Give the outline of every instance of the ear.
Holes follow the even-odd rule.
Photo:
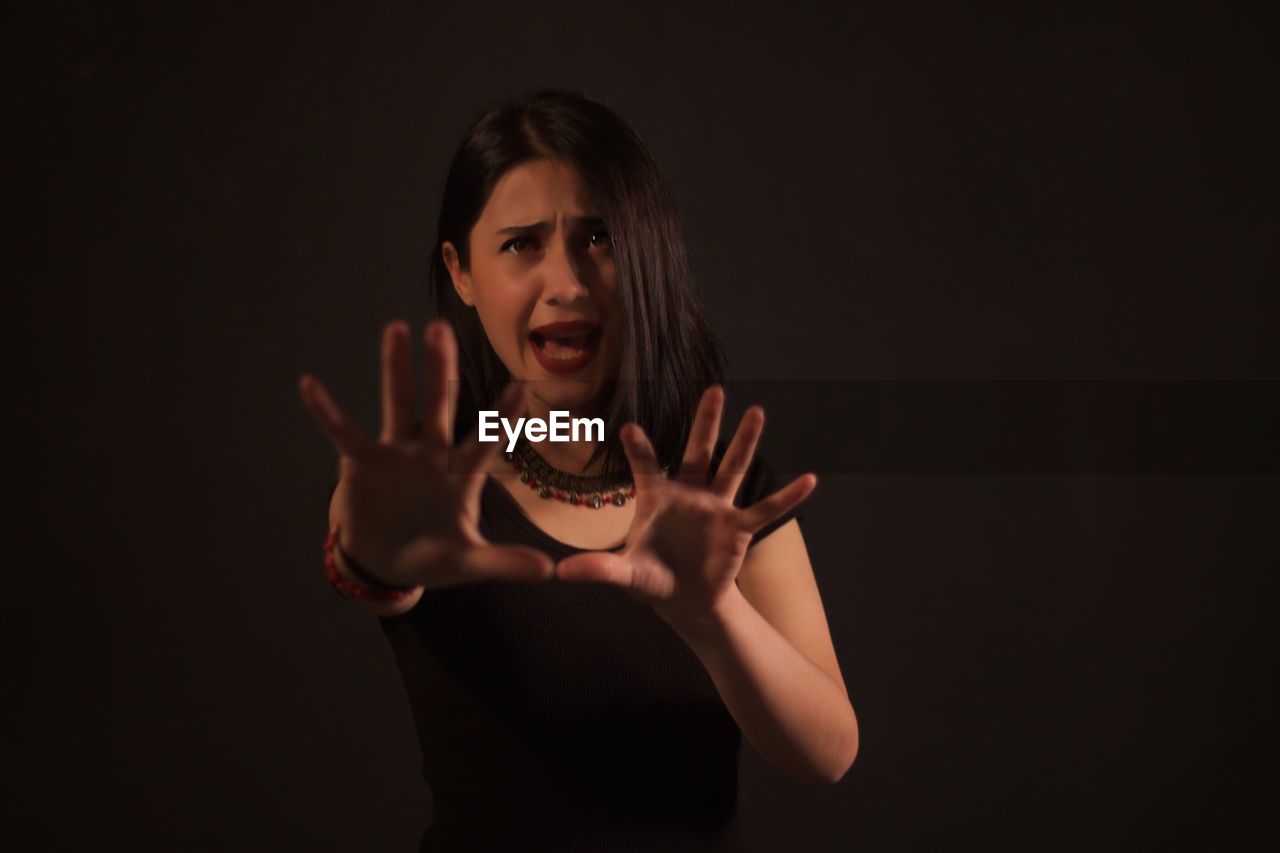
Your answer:
[[[474,307],[470,275],[462,269],[458,255],[454,246],[451,242],[447,241],[442,244],[442,256],[447,269],[450,275],[453,286],[460,299],[468,306]]]

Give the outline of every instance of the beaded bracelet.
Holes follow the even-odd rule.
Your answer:
[[[392,602],[404,600],[418,590],[417,586],[407,588],[388,584],[372,576],[367,570],[363,569],[342,549],[338,542],[339,526],[335,526],[330,532],[324,546],[324,557],[327,579],[334,588],[346,598],[361,598]],[[351,573],[361,580],[361,583],[355,583],[345,578],[340,572],[336,564],[335,551],[340,552],[344,562]]]

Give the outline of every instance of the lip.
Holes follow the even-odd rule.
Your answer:
[[[583,320],[554,322],[533,328],[529,332],[549,336],[561,335],[565,336],[578,334],[595,330],[599,327],[599,323]]]
[[[591,321],[577,320],[550,323],[531,329],[528,340],[535,359],[545,371],[555,374],[564,374],[578,371],[591,362],[598,353],[602,336],[599,324]],[[555,359],[545,353],[534,339],[535,335],[544,337],[580,335],[584,333],[588,335],[583,353],[571,359]]]

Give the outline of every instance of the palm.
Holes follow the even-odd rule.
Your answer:
[[[734,583],[754,532],[803,501],[816,485],[816,476],[805,474],[749,508],[739,509],[732,504],[762,432],[764,416],[759,406],[748,410],[713,477],[709,470],[724,401],[722,388],[711,386],[702,397],[677,478],[667,480],[660,469],[652,445],[640,427],[630,423],[621,434],[636,483],[636,514],[627,538],[628,545],[621,553],[589,552],[569,557],[557,564],[557,574],[563,580],[612,582],[651,604],[664,618],[673,619],[707,612]]]
[[[381,552],[365,546],[364,555],[375,564],[390,564],[398,559],[414,561],[409,554],[397,553],[407,543],[421,541],[454,550],[468,546],[485,544],[477,525],[478,503],[467,488],[466,477],[448,470],[448,450],[418,442],[373,443],[360,455],[343,454],[340,459],[340,488],[335,494],[335,512],[343,520],[344,538],[354,543],[388,543]]]
[[[331,505],[331,521],[339,525],[342,548],[383,576],[432,587],[488,578],[544,580],[552,570],[550,558],[532,548],[491,545],[479,534],[479,500],[488,466],[499,450],[496,443],[479,443],[474,432],[458,449],[451,446],[458,385],[456,343],[446,323],[437,320],[427,330],[428,363],[425,414],[420,430],[414,430],[412,366],[409,359],[407,331],[399,322],[388,325],[383,338],[382,393],[383,425],[378,441],[369,440],[343,413],[318,381],[307,375],[301,381],[302,397],[313,417],[332,440],[339,453],[339,483]],[[527,404],[523,388],[512,383],[500,394],[495,406],[506,416],[518,415]]]

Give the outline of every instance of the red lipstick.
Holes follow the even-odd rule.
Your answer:
[[[591,321],[577,320],[550,323],[531,329],[529,339],[534,357],[541,367],[550,373],[561,374],[571,373],[581,369],[591,362],[598,353],[601,336],[599,324]]]

